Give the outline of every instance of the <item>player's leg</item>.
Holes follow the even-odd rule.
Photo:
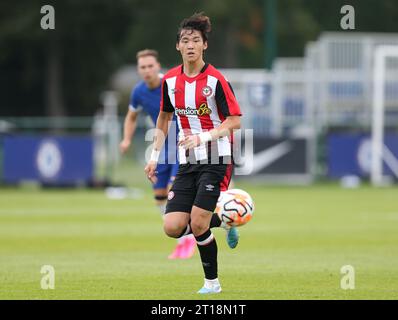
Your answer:
[[[156,169],[157,173],[156,175],[157,179],[156,183],[153,185],[154,193],[155,200],[163,219],[164,219],[165,209],[166,211],[167,198],[169,190],[170,178],[171,170],[171,166],[167,164],[158,164]],[[177,244],[175,248],[172,253],[167,257],[170,259],[175,259],[181,256],[184,249],[184,244],[179,242],[177,239]]]
[[[233,249],[234,248],[238,245],[239,239],[239,234],[237,229],[238,228],[229,226],[224,223],[222,223],[220,219],[219,220],[218,215],[216,215],[219,221],[213,221],[214,225],[220,223],[220,226],[224,228],[226,231],[226,238],[228,246]],[[223,178],[220,184],[220,188],[221,192],[228,190],[232,180],[233,163],[230,163],[226,165],[226,170]]]
[[[217,227],[220,227],[226,230],[226,237],[227,243],[230,248],[234,248],[238,245],[239,239],[239,235],[238,231],[236,227],[231,227],[221,221],[220,217],[215,213],[211,214],[210,225],[209,224],[210,229]],[[231,163],[226,165],[219,165],[222,167],[212,167],[213,169],[215,168],[218,173],[217,175],[220,182],[218,184],[220,187],[220,192],[228,190],[231,181],[233,165]],[[188,224],[185,235],[192,233],[192,230]],[[206,176],[201,178],[206,184]],[[220,173],[224,175],[222,177],[220,181],[220,174]]]
[[[178,172],[170,190],[168,194],[168,198],[164,220],[164,231],[169,237],[180,238],[190,233],[191,231],[189,224],[192,207],[196,195],[195,180],[194,174],[190,165],[180,165]]]
[[[167,197],[168,192],[170,191],[172,184],[175,178],[175,173],[173,173],[173,166],[175,165],[168,164],[164,164],[163,167],[163,172],[162,179],[164,184],[167,183],[166,196],[164,206],[164,210],[166,209]],[[177,239],[177,243],[174,249],[170,255],[169,253],[168,259],[176,259],[180,258],[183,254],[184,248],[184,242],[179,239]],[[177,170],[178,168],[178,163],[177,165]]]
[[[177,238],[177,243],[174,249],[170,255],[169,253],[168,259],[179,259],[182,255],[182,253],[184,249],[184,242],[180,239],[184,239],[182,238]],[[169,164],[168,165],[168,183],[167,188],[168,192],[171,190],[172,184],[175,178],[176,172],[174,174],[173,170],[174,166],[176,166],[178,171],[178,164],[173,165]]]
[[[160,214],[163,216],[165,211],[167,200],[167,190],[166,188],[162,189],[154,189],[154,197],[156,205],[159,209]]]
[[[208,210],[193,206],[191,213],[191,227],[197,243],[205,276],[204,285],[197,293],[217,293],[221,292],[221,286],[218,279],[218,266],[217,257],[218,251],[216,239],[210,229],[210,222],[212,215],[212,210]]]
[[[224,229],[227,233],[227,242],[230,248],[234,248],[237,246],[239,239],[239,234],[236,228],[237,227],[231,227],[226,224],[222,222],[217,213],[213,213],[212,212],[210,221],[209,226],[210,229],[219,227]],[[189,222],[183,234],[186,235],[180,238],[181,240],[184,237],[192,236],[192,229]]]
[[[155,201],[157,206],[158,206],[160,214],[163,216],[164,215],[167,201],[167,197],[168,191],[167,187],[169,179],[168,173],[168,169],[167,165],[163,164],[158,164],[156,170],[156,179],[157,177],[156,183],[153,184],[153,188]]]
[[[217,165],[214,164],[210,165],[204,165],[199,169],[199,173],[196,180],[197,193],[193,205],[191,213],[191,220],[190,224],[197,243],[200,254],[205,275],[204,287],[197,292],[200,293],[217,293],[221,291],[221,287],[218,278],[218,267],[217,256],[218,252],[216,239],[210,229],[211,224],[215,222],[214,213],[221,189],[222,182],[225,178],[227,170],[227,165],[221,164]],[[220,225],[219,221],[216,225]]]
[[[173,238],[180,238],[189,222],[190,218],[190,214],[187,212],[167,212],[164,217],[164,231],[166,235]]]
[[[176,259],[178,258],[183,259],[187,259],[192,257],[195,251],[196,246],[196,242],[194,237],[191,233],[177,239],[178,244],[177,245],[174,251],[169,255],[169,259]],[[171,188],[177,174],[179,165],[178,164],[171,164],[169,165],[170,171],[170,177],[169,181],[168,190],[171,190]]]

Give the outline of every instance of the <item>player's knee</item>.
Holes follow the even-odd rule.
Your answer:
[[[192,220],[190,224],[192,229],[192,233],[196,236],[198,236],[202,234],[208,230],[209,229],[209,225],[203,221],[199,220]]]
[[[163,226],[165,234],[170,237],[174,238],[178,238],[181,235],[182,231],[182,227],[173,223],[172,223],[165,221]]]

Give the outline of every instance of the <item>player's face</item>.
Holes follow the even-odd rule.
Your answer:
[[[150,83],[155,81],[159,76],[160,69],[160,65],[156,58],[152,56],[144,56],[146,57],[141,57],[139,58],[137,63],[138,71],[139,74],[146,83]]]
[[[207,42],[204,42],[200,31],[194,30],[187,30],[183,29],[181,32],[180,39],[176,47],[181,54],[184,62],[192,63],[198,60],[203,58],[203,51],[207,49]]]

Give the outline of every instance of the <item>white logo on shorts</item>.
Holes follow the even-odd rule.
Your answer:
[[[170,200],[174,198],[174,192],[172,191],[171,190],[168,194],[168,200]]]
[[[210,184],[209,184],[204,187],[206,187],[206,191],[213,191],[214,190],[214,186]]]

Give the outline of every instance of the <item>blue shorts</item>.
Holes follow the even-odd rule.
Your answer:
[[[174,164],[158,164],[156,169],[157,173],[156,175],[157,179],[157,183],[153,184],[153,189],[165,189],[169,186],[168,185],[172,183],[177,173],[179,165],[178,163]]]

